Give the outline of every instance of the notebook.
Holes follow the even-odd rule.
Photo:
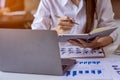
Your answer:
[[[96,38],[97,37],[102,37],[110,35],[113,31],[114,31],[119,27],[104,27],[95,29],[94,30],[87,34],[60,34],[59,37],[59,41],[61,42],[65,42],[69,40],[70,39],[75,40],[80,38],[81,39],[86,41],[90,41]]]
[[[67,70],[69,67],[74,65],[75,61],[74,59],[63,59],[61,60],[60,56],[60,52],[59,50],[57,34],[55,31],[45,30],[31,30],[7,29],[0,29],[0,71],[7,72],[18,73],[35,74],[56,75],[60,76],[64,74]],[[61,66],[64,65],[63,67]],[[63,69],[64,67],[64,71]]]

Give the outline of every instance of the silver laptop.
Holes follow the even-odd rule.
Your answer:
[[[23,73],[38,74],[55,75],[63,75],[69,67],[73,65],[75,62],[75,60],[69,59],[62,59],[61,61],[59,50],[59,48],[57,34],[55,31],[43,30],[27,30],[5,29],[1,29],[0,32],[0,71],[6,72]],[[62,65],[63,63],[63,67]],[[64,71],[63,69],[64,67]]]

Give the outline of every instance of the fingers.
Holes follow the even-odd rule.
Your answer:
[[[88,47],[92,48],[97,49],[99,44],[98,41],[98,40],[101,38],[97,37],[95,39],[88,44]]]
[[[101,38],[97,37],[92,41],[91,42],[93,43],[99,41],[97,40]]]
[[[82,48],[84,48],[84,47],[80,42],[72,40],[69,40],[67,41],[73,45],[78,46]]]
[[[91,48],[98,49],[99,47],[99,42],[98,44],[99,37],[96,37],[93,41],[89,42],[87,42],[81,39],[77,39],[77,41],[71,40],[69,40],[69,43],[74,44],[72,45],[78,46],[82,48]]]
[[[68,30],[72,29],[73,25],[74,27],[74,23],[75,21],[74,20],[69,18],[69,17],[66,16],[64,17],[59,18],[58,22],[58,26],[60,26],[60,28],[64,30]]]
[[[77,39],[83,46],[85,48],[89,47],[90,45],[90,44],[83,40],[79,39]]]

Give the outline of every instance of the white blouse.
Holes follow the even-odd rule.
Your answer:
[[[40,4],[36,13],[34,16],[35,16],[35,18],[33,22],[32,27],[33,30],[38,29],[47,29],[56,27],[57,25],[58,18],[55,17],[55,15],[63,17],[63,16],[67,16],[71,18],[74,18],[75,22],[79,23],[81,25],[77,25],[75,24],[73,28],[68,32],[66,33],[73,34],[77,34],[84,33],[82,32],[84,27],[86,23],[86,10],[84,0],[80,0],[80,2],[79,6],[77,6],[70,1],[72,0],[41,0]],[[111,0],[97,0],[97,9],[96,7],[97,17],[98,17],[96,21],[96,18],[95,21],[94,28],[110,26],[110,27],[117,26],[114,19],[114,14],[112,10]],[[117,33],[115,32],[114,32],[110,35],[114,41],[117,37]]]

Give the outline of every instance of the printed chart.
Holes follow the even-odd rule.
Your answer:
[[[90,57],[94,58],[92,57],[99,57],[97,58],[105,57],[104,51],[102,49],[96,50],[89,48],[82,48],[75,46],[71,47],[61,47],[60,50],[61,57],[64,58],[78,57],[85,57],[83,58],[87,57],[86,58]]]
[[[80,80],[78,79],[85,80],[112,80],[112,76],[111,78],[110,74],[108,74],[110,69],[108,66],[104,66],[106,65],[111,65],[107,62],[98,60],[94,59],[95,60],[91,59],[77,59],[77,61],[75,65],[72,69],[67,71],[65,75],[65,77],[66,75],[65,80]]]
[[[114,79],[115,80],[120,80],[120,60],[113,62],[112,67],[112,71],[113,75],[112,75]]]

